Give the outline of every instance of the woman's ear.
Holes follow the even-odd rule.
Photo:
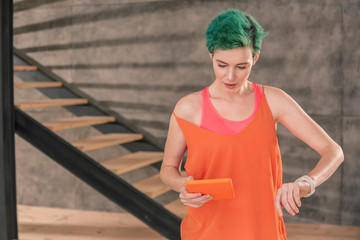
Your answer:
[[[213,55],[213,53],[209,53],[210,58],[212,61],[213,58],[214,53]]]
[[[260,55],[260,51],[254,56],[253,61],[253,65],[255,65],[255,64],[258,60]]]

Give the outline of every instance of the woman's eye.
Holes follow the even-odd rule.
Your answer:
[[[226,67],[226,65],[222,65],[218,64],[218,66],[222,68]],[[236,68],[241,69],[245,69],[247,67],[241,67],[239,66]]]

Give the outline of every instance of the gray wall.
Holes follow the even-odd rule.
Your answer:
[[[14,46],[41,63],[70,83],[93,97],[122,116],[131,120],[144,130],[155,136],[161,145],[165,143],[170,115],[175,103],[183,96],[208,86],[215,79],[205,44],[204,33],[209,22],[219,13],[229,8],[238,8],[251,13],[270,34],[264,41],[260,59],[250,77],[251,81],[281,88],[294,98],[313,119],[338,143],[344,148],[345,162],[328,181],[319,186],[315,195],[308,199],[304,199],[299,216],[293,217],[286,213],[285,221],[315,222],[354,225],[360,225],[360,165],[358,145],[360,132],[359,51],[357,44],[359,40],[359,1],[351,0],[346,1],[336,0],[314,1],[305,0],[239,1],[139,1],[101,0],[39,1],[15,1],[14,28]],[[308,172],[315,166],[320,157],[317,153],[292,135],[285,127],[279,126],[278,133],[283,162],[284,182],[291,181]],[[31,192],[19,192],[20,199],[32,199]],[[33,162],[24,167],[23,171],[29,171]],[[20,179],[19,185],[29,183]],[[26,144],[20,141],[18,149]],[[17,161],[22,161],[20,154]],[[39,173],[35,169],[32,174]]]

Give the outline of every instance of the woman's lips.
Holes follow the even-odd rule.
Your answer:
[[[232,84],[224,83],[226,87],[231,89],[235,87],[237,84]]]

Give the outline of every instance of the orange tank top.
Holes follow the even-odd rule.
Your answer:
[[[260,108],[249,124],[242,130],[234,135],[227,135],[215,132],[202,128],[174,115],[185,137],[188,153],[185,169],[188,176],[193,176],[195,180],[219,178],[232,178],[236,198],[228,200],[212,200],[197,208],[186,206],[187,214],[181,224],[181,240],[217,240],[221,239],[262,240],[287,240],[283,218],[278,215],[274,205],[277,190],[282,184],[282,162],[273,118],[264,93],[264,87],[262,87],[262,95]]]

